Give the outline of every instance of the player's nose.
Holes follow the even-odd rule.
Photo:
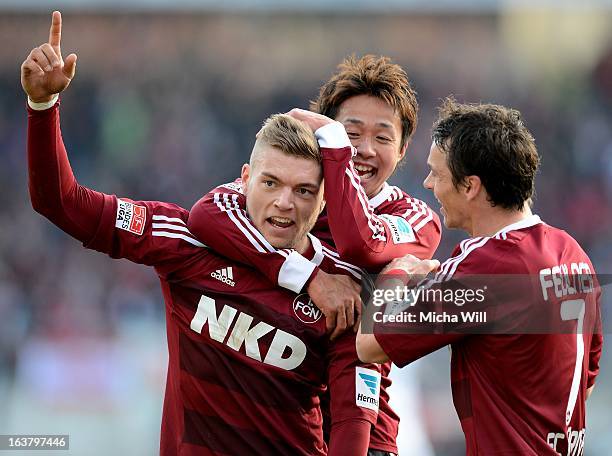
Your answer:
[[[365,137],[359,143],[356,147],[358,156],[360,156],[363,158],[373,158],[376,154],[371,138]]]
[[[274,204],[278,209],[286,211],[286,210],[290,210],[294,207],[293,193],[292,189],[288,188],[282,188],[278,193],[275,200]]]
[[[432,180],[432,176],[431,171],[426,177],[424,181],[423,182],[423,187],[429,190],[431,190],[433,189]]]

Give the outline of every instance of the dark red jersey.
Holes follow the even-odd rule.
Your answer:
[[[320,216],[311,233],[337,247],[341,257],[373,273],[377,273],[391,260],[409,253],[421,258],[431,258],[440,242],[441,231],[439,218],[424,202],[411,197],[400,189],[385,183],[381,191],[371,199],[367,199],[351,160],[352,146],[342,124],[335,123],[316,132],[321,149],[325,182],[326,211]],[[191,209],[188,224],[190,231],[201,241],[230,258],[255,267],[279,286],[298,292],[302,290],[317,266],[294,251],[276,249],[269,245],[249,220],[241,180],[237,180],[214,189],[199,200]],[[388,404],[386,388],[390,386],[390,362],[382,366],[381,403],[377,426],[372,432],[371,448],[395,453],[399,419]]]
[[[214,253],[193,237],[187,227],[188,211],[172,204],[148,201],[134,201],[93,191],[78,184],[72,174],[59,129],[59,109],[57,105],[45,111],[29,110],[28,145],[30,188],[33,206],[65,231],[82,241],[86,247],[103,252],[114,258],[124,258],[154,267],[159,276],[165,301],[169,360],[161,433],[161,455],[326,455],[328,450],[323,438],[319,396],[329,389],[331,400],[332,432],[358,424],[365,438],[343,442],[336,454],[365,454],[371,425],[376,421],[379,397],[380,377],[378,366],[358,362],[355,351],[355,335],[349,332],[333,343],[329,343],[323,316],[306,294],[297,294],[273,285],[258,271]],[[338,259],[337,253],[311,236],[312,249],[305,255],[323,270],[360,279],[360,269]]]
[[[555,327],[561,331],[536,334],[520,334],[516,331],[532,313],[515,311],[512,316],[513,332],[501,334],[401,334],[375,329],[376,339],[393,362],[401,367],[450,343],[452,348],[451,381],[453,399],[466,439],[467,455],[554,455],[561,454],[582,455],[584,442],[586,389],[593,385],[599,369],[602,340],[598,302],[600,293],[594,277],[595,271],[588,257],[575,240],[563,231],[542,223],[536,215],[522,221],[511,225],[491,237],[478,237],[462,241],[456,248],[452,257],[441,265],[434,281],[438,283],[478,275],[530,276],[533,289],[506,295],[500,314],[518,309],[543,309],[557,320]],[[592,278],[591,286],[571,287],[569,274]],[[523,302],[527,295],[530,302]]]

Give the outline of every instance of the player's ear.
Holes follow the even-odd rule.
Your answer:
[[[471,201],[477,198],[481,191],[484,190],[481,180],[478,176],[474,175],[464,177],[463,191],[468,201]]]
[[[243,183],[243,190],[246,195],[249,180],[250,178],[250,173],[251,169],[250,164],[246,163],[242,165],[241,175],[241,179]]]
[[[319,214],[322,213],[325,207],[326,203],[325,199],[322,199],[320,206],[319,213]]]
[[[408,145],[406,142],[401,148],[399,152],[398,162],[402,160],[407,152]]]

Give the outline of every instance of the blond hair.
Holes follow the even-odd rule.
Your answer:
[[[262,141],[269,145],[278,149],[288,155],[302,158],[314,161],[318,163],[322,161],[318,143],[313,132],[305,123],[294,118],[286,114],[274,114],[265,120],[261,129],[257,135],[257,142]],[[253,155],[250,160],[253,161]]]

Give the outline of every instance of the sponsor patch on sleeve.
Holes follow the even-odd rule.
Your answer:
[[[383,219],[389,228],[390,229],[393,241],[396,244],[416,242],[416,237],[413,230],[411,226],[404,218],[397,216],[383,214],[378,216]]]
[[[137,205],[130,202],[118,199],[118,202],[115,227],[128,231],[137,235],[141,235],[143,234],[146,217],[146,207]]]
[[[377,412],[379,405],[379,398],[381,375],[380,373],[374,370],[360,367],[356,367],[356,405],[361,407],[370,409]]]

